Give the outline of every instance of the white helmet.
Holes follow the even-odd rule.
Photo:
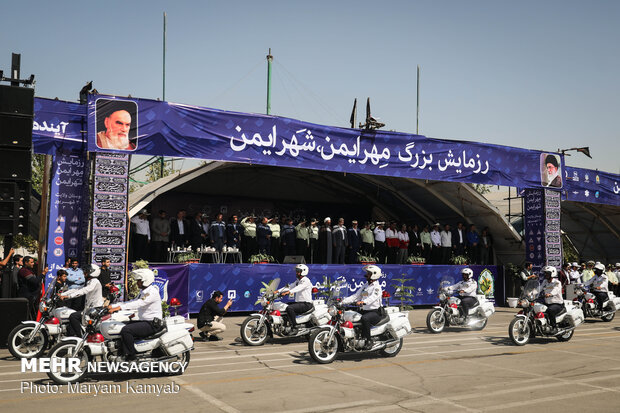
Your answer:
[[[153,271],[147,268],[143,268],[145,269],[137,269],[133,271],[131,273],[136,281],[142,281],[143,287],[147,287],[153,283],[154,279],[154,275]]]
[[[303,276],[307,276],[309,272],[309,269],[307,265],[303,264],[298,264],[297,266],[296,264],[295,270],[297,274]]]
[[[555,267],[551,266],[545,266],[542,270],[543,275],[545,275],[550,274],[552,278],[558,278],[557,270]]]
[[[605,272],[605,267],[602,263],[598,262],[594,267],[594,272],[601,274]],[[600,270],[600,273],[599,272]]]
[[[374,265],[368,265],[362,268],[366,271],[366,276],[370,276],[370,280],[374,281],[379,279],[380,278],[382,274],[381,270],[378,266]]]
[[[462,276],[466,277],[467,280],[469,280],[473,278],[473,271],[469,268],[464,268],[461,272]]]
[[[92,278],[96,278],[99,277],[101,271],[99,266],[95,264],[91,264],[90,271],[88,275],[88,276]]]

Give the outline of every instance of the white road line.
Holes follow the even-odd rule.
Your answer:
[[[210,403],[214,406],[227,413],[240,413],[240,411],[235,408],[212,396],[195,387],[181,379],[177,377],[173,378],[170,378],[170,380],[181,385],[186,389],[206,401]]]
[[[550,402],[572,398],[579,397],[588,396],[602,393],[607,392],[604,390],[588,390],[590,391],[576,392],[562,392],[558,395],[535,399],[528,397],[527,399],[516,402],[508,403],[502,403],[504,404],[488,407],[483,407],[481,411],[488,411],[505,410],[510,408],[521,407],[528,405]]]
[[[320,406],[314,406],[310,408],[306,408],[293,410],[282,411],[277,413],[309,413],[330,412],[337,409],[341,409],[350,408],[380,403],[376,400],[362,400],[360,401],[328,405]]]
[[[401,392],[419,397],[427,398],[439,403],[447,404],[453,407],[457,408],[461,411],[476,412],[480,411],[476,409],[472,409],[462,405],[456,403],[449,400],[439,398],[396,386],[392,385],[382,382],[374,380],[361,376],[356,375],[349,372],[344,371],[325,366],[321,366],[328,370],[332,370],[347,376],[366,381],[371,383],[375,386],[381,386],[397,390]]]

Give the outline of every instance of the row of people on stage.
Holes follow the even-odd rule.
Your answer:
[[[321,220],[303,218],[296,222],[291,218],[245,216],[241,220],[238,215],[232,215],[225,222],[222,213],[217,214],[215,220],[211,220],[205,214],[198,212],[189,217],[184,209],[179,211],[171,220],[162,209],[155,218],[149,219],[149,212],[143,210],[132,219],[132,233],[130,241],[130,261],[144,259],[156,262],[165,262],[169,260],[169,248],[191,248],[195,251],[204,247],[210,247],[220,252],[225,248],[240,251],[246,263],[254,254],[265,254],[273,256],[277,262],[282,262],[285,256],[304,256],[307,263],[351,264],[358,263],[360,255],[370,257],[377,263],[406,264],[410,255],[423,257],[430,264],[450,264],[453,256],[465,256],[470,264],[493,264],[493,239],[487,227],[479,233],[473,224],[466,228],[460,221],[453,230],[448,223],[442,227],[438,224],[422,226],[380,222],[366,222],[361,227],[357,220],[352,220],[347,227],[343,218],[333,221],[329,216]]]

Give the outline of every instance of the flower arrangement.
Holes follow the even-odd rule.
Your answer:
[[[454,256],[450,258],[450,260],[451,264],[456,265],[467,265],[469,261],[469,258],[465,256],[461,255],[457,256]]]
[[[177,263],[199,263],[200,261],[200,255],[196,253],[188,252],[189,253],[184,253],[176,255],[175,259]]]
[[[358,262],[365,265],[370,264],[375,264],[377,261],[377,257],[370,255],[364,255],[360,253],[357,253],[358,257]]]
[[[271,263],[275,262],[275,258],[273,256],[266,254],[255,254],[250,257],[249,262],[255,264],[264,264]]]
[[[408,257],[407,262],[408,263],[414,265],[421,265],[426,263],[426,258],[422,257],[418,255],[412,255]]]

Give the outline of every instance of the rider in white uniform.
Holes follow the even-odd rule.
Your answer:
[[[468,268],[464,268],[461,272],[463,280],[458,283],[448,287],[451,291],[458,291],[461,301],[461,307],[463,311],[463,315],[467,317],[469,313],[469,309],[473,308],[477,303],[476,293],[478,285],[476,280],[473,279],[473,271]]]
[[[547,266],[543,268],[542,273],[545,277],[541,285],[541,287],[547,308],[546,312],[548,316],[550,325],[553,329],[553,332],[557,331],[556,322],[556,316],[561,312],[564,307],[562,295],[562,285],[558,278],[557,269],[551,266]]]
[[[382,274],[381,269],[375,265],[369,265],[363,268],[366,272],[366,283],[362,284],[356,293],[342,300],[342,304],[346,304],[354,302],[358,305],[362,306],[362,333],[365,340],[364,350],[368,350],[372,348],[371,331],[372,326],[376,324],[381,320],[381,316],[379,310],[382,306],[382,289],[378,281]]]
[[[59,297],[62,299],[74,298],[82,296],[86,296],[85,301],[84,311],[92,307],[98,307],[103,306],[102,287],[98,278],[100,274],[100,268],[96,265],[92,264],[89,273],[86,277],[87,281],[84,287],[79,288],[66,291]],[[67,334],[70,336],[80,336],[82,312],[76,311],[69,316],[69,323],[67,327]]]
[[[283,290],[281,294],[283,296],[290,294],[294,294],[295,298],[295,302],[288,305],[286,310],[291,326],[291,334],[297,334],[296,313],[302,314],[313,308],[312,291],[313,285],[307,276],[309,272],[309,268],[303,264],[298,264],[295,268],[297,279],[293,284],[289,285],[288,290]]]
[[[587,286],[593,285],[590,290],[596,297],[599,310],[601,310],[604,303],[608,298],[608,279],[605,273],[605,268],[603,264],[597,263],[593,269],[595,275],[583,284]]]

